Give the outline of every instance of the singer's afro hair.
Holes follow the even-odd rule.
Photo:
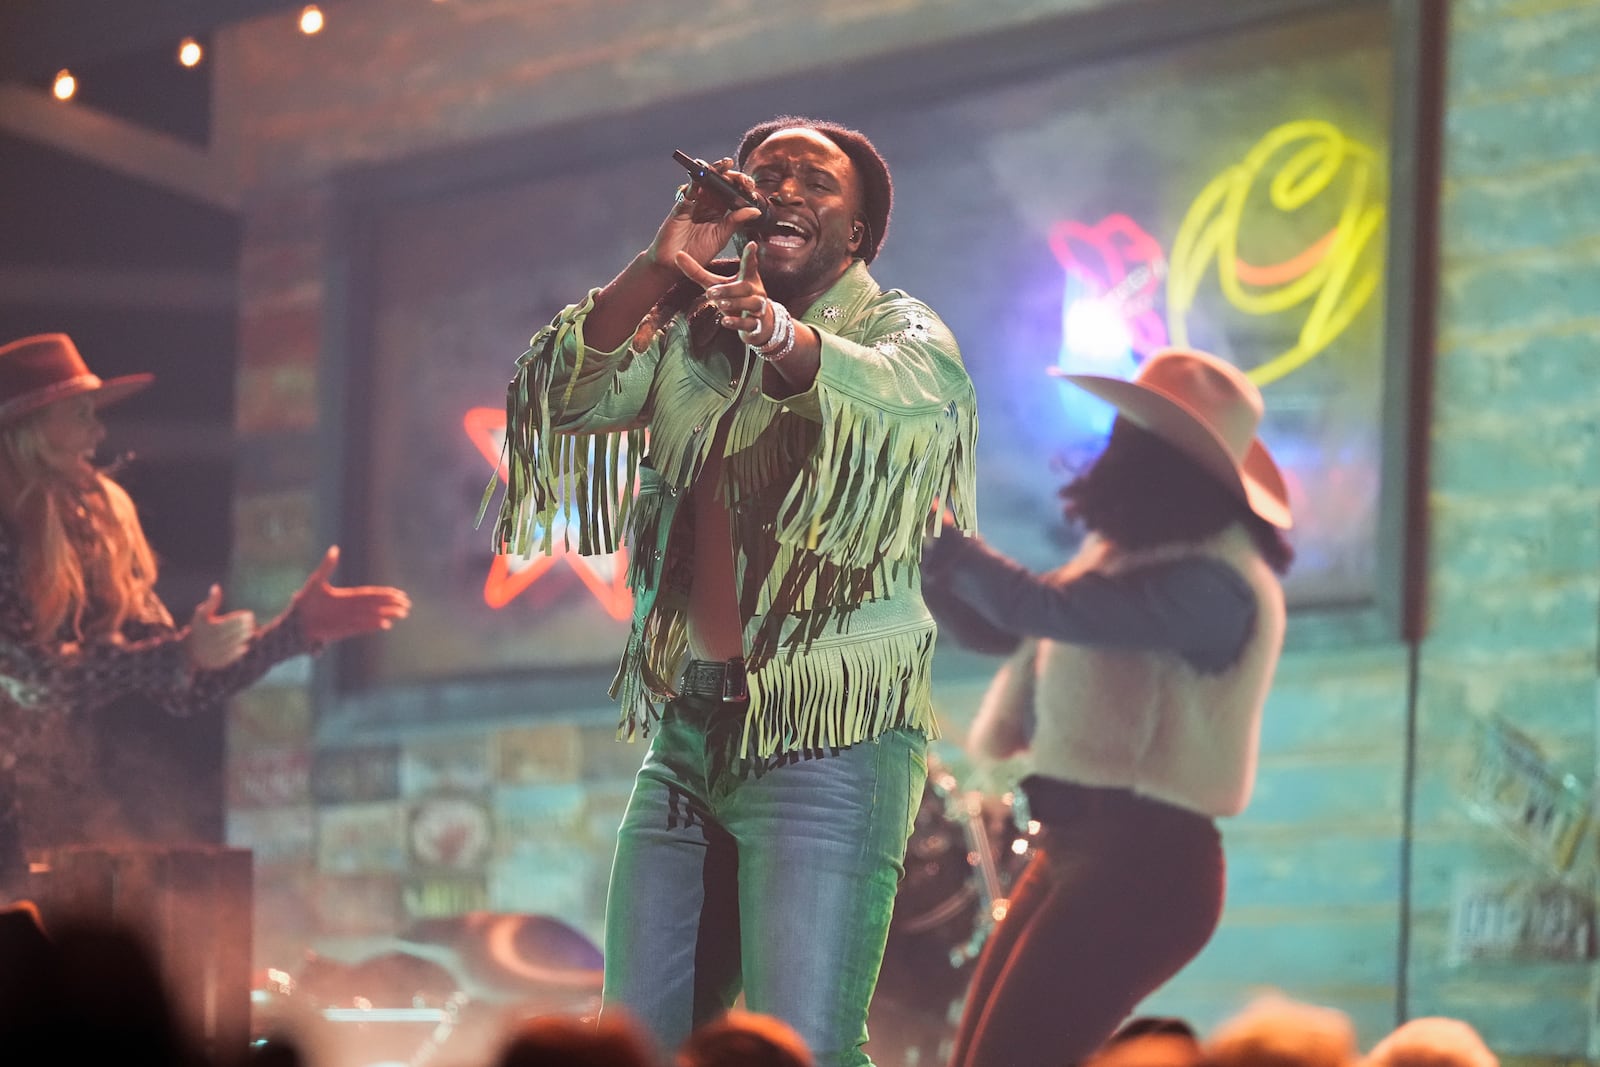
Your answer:
[[[852,161],[861,185],[867,232],[855,255],[869,265],[875,259],[885,239],[892,207],[893,187],[888,165],[871,141],[861,132],[834,122],[786,114],[750,128],[742,137],[737,152],[737,163],[742,168],[752,151],[773,134],[781,130],[794,128],[815,130],[833,141]]]

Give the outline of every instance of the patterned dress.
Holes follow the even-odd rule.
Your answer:
[[[67,716],[82,715],[126,696],[139,694],[178,716],[209,709],[258,680],[274,665],[299,653],[314,651],[293,608],[255,634],[245,654],[227,668],[197,671],[190,667],[181,643],[187,631],[179,628],[153,592],[140,615],[124,623],[114,638],[80,642],[65,628],[50,641],[39,641],[23,591],[18,551],[11,532],[0,523],[0,902],[22,889],[27,871],[21,827],[18,780],[33,754],[48,750]]]

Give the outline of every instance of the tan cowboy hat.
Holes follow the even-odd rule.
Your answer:
[[[1239,369],[1215,356],[1198,350],[1167,348],[1147,356],[1132,380],[1095,375],[1067,373],[1053,366],[1049,371],[1113,405],[1120,415],[1178,448],[1247,503],[1257,516],[1275,526],[1287,530],[1292,524],[1287,490],[1280,470],[1256,434],[1265,408],[1259,390]]]
[[[155,378],[150,374],[136,374],[103,380],[90,371],[69,336],[62,332],[29,336],[0,347],[0,425],[8,424],[51,403],[82,394],[93,394],[93,403],[98,408],[120,401],[147,387]]]

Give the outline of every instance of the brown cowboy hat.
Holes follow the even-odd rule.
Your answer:
[[[120,401],[147,387],[155,378],[150,374],[136,374],[103,380],[90,371],[69,336],[63,333],[31,335],[0,347],[0,425],[8,424],[51,403],[83,394],[93,394],[93,404],[98,408]]]
[[[1113,405],[1123,417],[1180,449],[1231,491],[1247,502],[1256,516],[1284,530],[1293,525],[1287,491],[1280,469],[1256,435],[1265,408],[1259,390],[1240,370],[1216,356],[1198,350],[1166,348],[1149,355],[1131,380],[1095,375],[1067,373],[1053,366],[1049,371]]]

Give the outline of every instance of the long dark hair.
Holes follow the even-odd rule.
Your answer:
[[[1108,443],[1089,467],[1060,490],[1066,516],[1127,550],[1141,550],[1171,544],[1197,543],[1217,534],[1235,522],[1243,524],[1263,558],[1280,575],[1289,571],[1295,553],[1281,531],[1256,515],[1246,503],[1177,448],[1120,416],[1114,423]]]

